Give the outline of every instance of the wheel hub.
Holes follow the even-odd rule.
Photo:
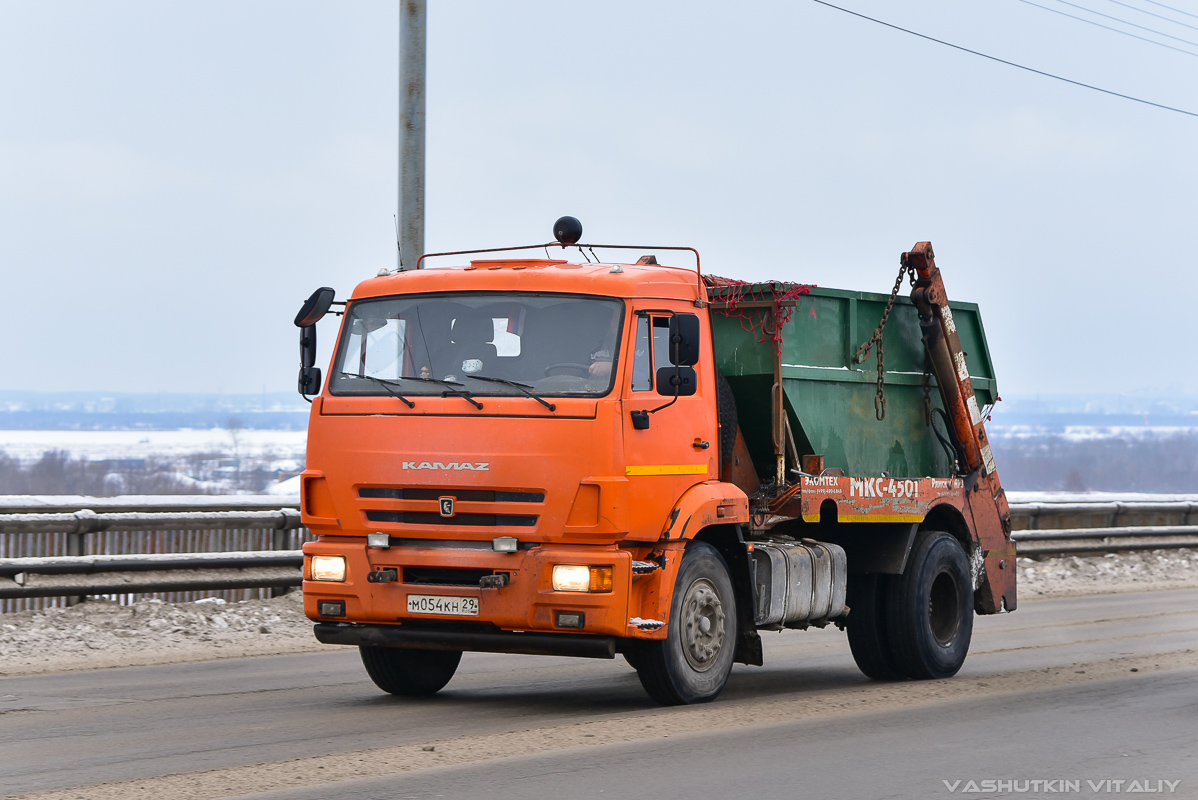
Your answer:
[[[950,572],[942,572],[934,579],[929,596],[929,624],[934,637],[942,647],[948,647],[952,645],[960,630],[964,612],[960,605],[958,585]]]
[[[682,638],[683,652],[689,664],[697,671],[705,671],[713,666],[724,644],[725,634],[725,609],[713,585],[703,578],[691,585],[684,598],[682,608]]]

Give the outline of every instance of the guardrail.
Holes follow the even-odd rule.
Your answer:
[[[278,593],[301,584],[301,543],[310,537],[301,524],[297,499],[282,497],[160,497],[144,498],[82,498],[55,503],[45,498],[0,498],[0,612],[58,604],[58,599],[104,594],[128,601],[135,595],[156,594],[169,601],[183,601],[217,593],[229,599],[248,599],[247,591]],[[1126,502],[1092,503],[1012,503],[1013,534],[1020,556],[1198,547],[1198,513],[1198,502]]]
[[[1089,552],[1108,552],[1198,547],[1198,507],[1198,503],[1185,501],[1156,502],[1134,501],[1107,502],[1040,502],[1011,504],[1013,537],[1020,555],[1054,555]]]
[[[1112,502],[1037,502],[1011,504],[1013,527],[1017,530],[1021,529],[1032,530],[1088,527],[1101,528],[1131,525],[1188,526],[1198,522],[1198,502],[1178,501],[1116,501]]]
[[[183,592],[243,589],[283,589],[298,586],[302,583],[302,550],[183,554],[153,554],[0,559],[0,598],[35,598],[73,596]]]
[[[310,536],[300,521],[298,498],[270,496],[157,496],[149,497],[86,498],[0,497],[0,613],[73,603],[88,595],[109,596],[123,603],[148,594],[172,603],[215,595],[231,601],[275,595],[300,585],[302,558],[299,548]]]

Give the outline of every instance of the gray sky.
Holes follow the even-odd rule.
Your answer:
[[[888,291],[901,253],[919,239],[933,240],[951,298],[980,302],[1004,394],[1141,390],[1198,392],[1198,372],[1191,368],[1197,241],[1198,120],[1098,94],[932,44],[808,2],[477,2],[429,0],[427,248],[458,249],[546,240],[555,217],[569,212],[583,220],[588,240],[693,244],[716,275],[803,281],[841,288]],[[395,2],[4,2],[0,2],[0,270],[9,300],[0,319],[0,384],[9,389],[250,392],[291,389],[298,362],[294,312],[313,288],[327,283],[342,295],[395,260],[397,7]],[[842,1],[855,10],[971,48],[1124,93],[1198,112],[1198,59],[1009,0]],[[1198,33],[1105,0],[1075,2],[1198,43]],[[1140,0],[1127,3],[1198,26],[1198,21]],[[1168,0],[1167,4],[1198,15],[1198,0]],[[1195,53],[1198,47],[1138,32]],[[327,354],[335,327],[321,324]],[[1055,0],[1036,1],[1081,16]]]

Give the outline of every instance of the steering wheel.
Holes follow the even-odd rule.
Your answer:
[[[580,377],[590,377],[590,366],[584,364],[572,362],[560,362],[547,366],[544,371],[546,377],[550,376],[556,372],[566,372],[575,373]]]

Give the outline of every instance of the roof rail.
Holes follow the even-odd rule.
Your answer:
[[[705,302],[707,292],[702,280],[700,254],[696,248],[684,246],[656,246],[597,244],[576,243],[568,246],[578,247],[580,251],[584,248],[591,249],[659,250],[682,251],[688,251],[693,253],[696,259],[697,301]],[[501,247],[431,253],[421,255],[417,261],[416,269],[420,269],[423,261],[428,258],[498,252],[503,252],[527,249],[545,249],[548,254],[548,247],[558,247],[564,250],[568,245],[556,242],[519,246]]]

